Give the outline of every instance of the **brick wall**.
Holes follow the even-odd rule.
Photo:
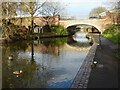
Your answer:
[[[59,20],[60,20],[59,16],[55,16],[51,17],[52,16],[48,16],[46,17],[34,17],[34,23],[37,25],[42,26],[48,24],[46,23],[50,24],[54,24],[58,25],[59,24]],[[29,17],[23,17],[21,18],[12,18],[11,21],[13,23],[16,25],[20,25],[28,27],[30,24],[31,26],[31,18]],[[21,22],[22,19],[22,24]]]

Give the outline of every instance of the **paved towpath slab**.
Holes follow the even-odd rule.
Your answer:
[[[101,46],[98,46],[96,52],[94,59],[95,60],[98,62],[96,67],[92,69],[89,79],[88,83],[88,87],[86,88],[119,88],[119,78],[120,80],[119,75],[120,75],[119,72],[120,68],[118,64],[120,64],[120,60],[119,60],[115,57],[115,53],[117,49],[118,51],[118,44],[115,44],[113,43],[109,40],[102,37],[101,40],[102,41]]]

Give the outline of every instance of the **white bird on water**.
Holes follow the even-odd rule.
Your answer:
[[[13,60],[13,55],[11,55],[7,58],[10,60]]]

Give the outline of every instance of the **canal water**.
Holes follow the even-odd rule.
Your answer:
[[[71,85],[76,75],[86,56],[91,46],[89,40],[85,42],[80,42],[79,43],[79,39],[75,39],[78,40],[78,41],[73,40],[73,37],[66,37],[62,38],[45,38],[28,42],[29,41],[23,41],[19,42],[19,41],[14,43],[8,44],[3,44],[1,48],[2,50],[2,87],[5,88],[69,88]]]

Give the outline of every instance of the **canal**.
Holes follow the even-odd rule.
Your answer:
[[[92,44],[91,44],[89,40],[88,41],[85,39],[86,41],[78,39],[73,39],[76,37],[65,37],[63,38],[43,38],[38,40],[30,41],[25,41],[17,42],[9,44],[2,44],[2,46],[0,47],[2,50],[2,88],[69,88],[71,85],[78,71],[91,47]],[[80,36],[80,34],[78,38],[82,37]]]

